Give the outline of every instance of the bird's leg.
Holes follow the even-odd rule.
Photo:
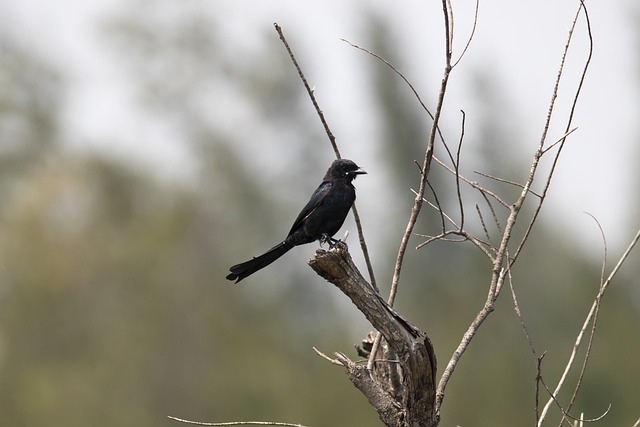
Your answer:
[[[330,248],[331,248],[331,238],[327,233],[323,233],[320,238],[319,241],[321,248],[323,244],[328,243]]]
[[[330,236],[326,233],[323,233],[320,239],[320,243],[321,245],[325,243],[327,243],[330,249],[333,249],[336,245],[340,244],[344,244],[343,243],[340,239],[336,239]]]

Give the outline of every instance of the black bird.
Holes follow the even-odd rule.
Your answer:
[[[226,278],[237,283],[246,277],[267,266],[283,255],[295,246],[310,243],[317,240],[325,241],[330,239],[341,227],[355,199],[355,189],[351,182],[360,174],[367,173],[351,160],[340,159],[333,162],[324,176],[323,181],[315,191],[306,205],[299,214],[285,240],[275,246],[265,253],[246,262],[232,266]]]

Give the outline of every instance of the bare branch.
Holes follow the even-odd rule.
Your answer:
[[[442,230],[440,234],[436,236],[432,236],[416,233],[416,236],[422,237],[428,239],[416,246],[416,250],[420,249],[425,246],[435,241],[446,241],[458,243],[470,241],[482,251],[493,262],[493,258],[490,253],[486,248],[492,246],[491,244],[480,240],[458,226],[452,218],[444,212],[440,205],[436,205],[424,198],[424,202],[425,202],[440,213],[442,220]],[[444,222],[445,218],[456,229],[447,231],[446,226]],[[463,238],[461,239],[446,239],[450,235],[457,235]],[[416,191],[412,189],[412,192],[417,195]]]
[[[332,363],[340,366],[345,366],[340,360],[336,359],[332,359],[328,356],[322,352],[317,349],[316,347],[312,347],[312,348],[319,356]]]
[[[516,182],[501,178],[485,173],[479,171],[475,171],[473,172],[484,177],[494,180],[498,182],[504,183],[515,186],[522,189],[525,187],[521,184]],[[530,189],[527,190],[533,195],[538,197],[539,198],[543,197]]]
[[[514,304],[514,308],[515,310],[526,338],[533,355],[537,359],[539,358],[536,351],[531,337],[525,324],[524,320],[518,301],[513,284],[511,273],[511,269],[508,267],[508,272],[509,284],[512,296],[512,300]]]
[[[449,215],[445,213],[440,204],[434,191],[434,197],[436,201],[436,205],[426,199],[423,199],[428,205],[438,211],[442,219],[442,232],[444,233],[446,230],[445,220],[455,227],[456,229],[460,228],[456,223]],[[416,196],[418,195],[417,191],[410,189]]]
[[[278,23],[274,23],[275,28],[289,55],[289,56],[297,71],[311,100],[323,125],[337,158],[340,159],[341,157],[339,149],[337,145],[335,136],[334,136],[316,99],[314,93],[314,91],[310,86],[298,62],[283,33],[282,29]]]
[[[435,124],[438,136],[442,142],[452,163],[455,163],[454,158],[448,146],[437,121],[435,120],[434,116],[428,108],[415,88],[405,75],[401,72],[392,64],[387,60],[378,54],[355,44],[345,39],[340,39],[351,46],[368,54],[384,63],[386,65],[404,81],[410,89],[423,109]],[[418,167],[422,176],[424,170],[422,166],[416,161]]]
[[[536,426],[539,421],[540,414],[539,405],[540,391],[540,387],[542,380],[542,367],[541,369],[543,359],[546,353],[542,352],[544,353],[536,359],[536,372],[535,395],[535,404]]]
[[[572,396],[566,409],[570,411],[576,399],[584,378],[595,335],[598,315],[601,299],[600,297],[596,297],[597,305],[594,314],[588,342],[581,369],[576,382]],[[601,266],[600,289],[603,287],[608,251],[606,236],[602,227],[598,220],[593,215],[588,214],[596,223],[600,231],[603,244],[603,254]]]
[[[619,270],[626,260],[629,255],[636,245],[640,239],[640,230],[638,230],[637,234],[636,234],[627,248],[620,258],[615,266],[607,278],[604,282],[601,289],[601,293],[604,294],[604,293]]]
[[[310,86],[299,64],[296,59],[294,54],[287,41],[279,24],[274,23],[275,28],[288,53],[290,58],[296,69],[304,85],[318,115],[328,137],[337,158],[340,159],[341,155],[335,138],[315,97],[314,91]],[[376,290],[378,289],[371,260],[365,239],[362,225],[355,202],[352,209],[361,247],[367,268],[371,283]]]
[[[307,427],[303,425],[298,424],[279,422],[252,421],[246,421],[224,422],[204,422],[188,420],[175,417],[169,415],[168,418],[182,423],[194,425],[207,426],[228,426],[249,425],[272,426],[297,427]]]
[[[567,136],[572,133],[571,129],[574,115],[577,104],[591,61],[593,53],[593,40],[588,12],[586,6],[582,0],[580,0],[580,4],[571,25],[555,84],[545,125],[541,138],[539,147],[536,153],[536,157],[540,157],[546,152],[545,145],[548,131],[553,113],[561,78],[563,74],[566,59],[572,40],[573,33],[576,27],[581,12],[584,13],[586,23],[589,45],[589,49],[587,57],[584,64],[581,77],[573,98],[571,110],[567,119],[565,136],[559,138],[561,142],[552,144],[553,145],[558,144],[558,149],[553,159],[552,165],[545,182],[540,201],[533,214],[528,226],[520,243],[513,256],[514,260],[518,257],[526,242],[540,212],[548,191]]]
[[[356,49],[360,50],[381,61],[386,65],[404,81],[412,92],[423,109],[429,116],[433,121],[434,117],[430,111],[415,88],[405,75],[401,72],[391,63],[380,55],[365,48],[355,44],[345,39],[340,39],[352,47]]]
[[[583,422],[595,422],[600,420],[604,418],[609,412],[611,408],[611,404],[609,404],[606,410],[602,414],[597,417],[589,419],[584,419],[583,414],[581,414],[581,418],[577,418],[571,415],[563,408],[561,404],[556,397],[552,396],[552,400],[556,405],[565,418],[568,418],[572,420],[581,422],[581,426]],[[551,395],[551,391],[542,378],[540,376],[540,381],[548,393]],[[564,421],[564,418],[562,422],[561,420],[561,425]]]
[[[515,311],[518,317],[521,327],[526,338],[530,349],[536,361],[536,373],[535,396],[535,405],[536,423],[538,423],[540,415],[539,404],[539,389],[542,378],[542,361],[544,357],[544,353],[540,356],[538,356],[534,346],[533,341],[526,325],[524,319],[516,294],[511,274],[511,269],[509,268],[508,274],[509,284]]]
[[[493,246],[493,242],[492,244],[491,238],[484,220],[482,213],[478,204],[476,204],[476,210],[480,221],[487,240],[491,246],[492,248]]]
[[[478,18],[479,4],[479,0],[476,0],[476,4],[475,9],[473,25],[471,33],[463,50],[460,56],[455,62],[452,66],[454,69],[463,58],[469,47],[474,37],[477,25]]]
[[[465,217],[464,206],[461,193],[459,168],[460,166],[460,157],[462,146],[464,140],[466,113],[461,109],[462,116],[461,125],[461,132],[459,142],[456,153],[456,157],[455,161],[454,166],[456,185],[456,192],[459,204],[460,214],[460,225],[459,229],[462,230],[464,229],[464,221]]]
[[[430,206],[435,208],[439,212],[441,220],[441,229],[443,233],[446,229],[445,218],[453,224],[455,225],[455,222],[447,215],[445,213],[441,205],[434,187],[433,187],[429,181],[426,182],[434,198],[435,204],[428,202]],[[410,190],[417,196],[417,192],[412,189]]]
[[[371,259],[369,254],[368,247],[365,240],[364,233],[359,214],[357,209],[355,201],[352,206],[352,210],[354,217],[354,219],[358,233],[359,242],[365,261],[365,263],[371,284],[376,291],[379,292],[379,290],[375,276]]]
[[[573,347],[573,350],[565,367],[565,369],[555,389],[551,394],[551,397],[544,407],[537,425],[541,426],[548,410],[563,386],[568,374],[572,367],[579,347],[580,346],[584,335],[589,325],[597,314],[599,307],[600,301],[613,279],[625,261],[640,239],[640,229],[638,231],[625,251],[622,255],[609,275],[602,284],[586,317],[582,327],[579,332]]]
[[[540,142],[533,156],[529,174],[515,203],[508,205],[509,213],[502,236],[500,244],[496,252],[494,260],[488,295],[484,305],[471,323],[445,369],[438,385],[437,398],[438,411],[444,398],[444,392],[451,375],[462,355],[466,350],[478,329],[493,310],[494,304],[504,283],[504,277],[509,266],[514,264],[525,243],[541,209],[563,146],[564,142],[560,143],[552,164],[551,170],[546,178],[543,193],[523,238],[512,257],[509,257],[508,248],[512,233],[522,207],[534,182],[541,157],[544,153],[546,138],[554,111],[555,102],[563,73],[565,62],[572,38],[573,32],[577,24],[578,18],[583,9],[587,19],[587,25],[589,32],[589,37],[592,47],[591,33],[585,6],[582,2],[572,23],[554,87],[547,117]],[[591,58],[591,48],[583,69],[582,78],[574,96],[572,109],[569,115],[566,133],[570,129],[573,116]]]
[[[497,229],[499,233],[503,233],[503,230],[493,205],[485,192],[480,191],[480,192],[488,206],[492,214],[493,219]]]
[[[574,128],[566,132],[562,137],[557,140],[552,144],[546,147],[542,152],[543,155],[556,146],[563,143],[569,135],[578,129],[577,127]]]
[[[469,180],[462,175],[459,175],[459,178],[473,188],[479,191],[484,193],[494,199],[499,203],[508,209],[509,204],[497,195],[489,190],[479,185],[477,182]],[[455,175],[455,170],[450,167],[442,161],[437,157],[433,155],[433,160],[444,168],[450,173]]]
[[[389,304],[393,305],[397,292],[404,256],[416,222],[422,207],[430,167],[433,156],[435,139],[442,110],[449,77],[451,70],[451,60],[452,30],[451,26],[452,12],[451,6],[447,0],[442,0],[443,11],[445,23],[445,65],[437,103],[429,136],[421,169],[420,182],[418,193],[415,198],[413,207],[405,230],[401,240],[394,268],[389,298],[388,300]]]
[[[460,359],[473,339],[477,331],[489,315],[494,309],[494,305],[495,299],[498,294],[504,280],[506,269],[501,267],[500,270],[493,272],[490,289],[484,306],[476,316],[464,334],[460,343],[450,359],[440,379],[437,390],[436,403],[438,410],[441,406],[444,398],[444,391],[450,378],[454,371]],[[499,251],[498,255],[503,252]],[[501,259],[496,257],[496,260]],[[497,264],[494,261],[494,266]]]

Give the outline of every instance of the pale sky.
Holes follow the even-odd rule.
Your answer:
[[[635,0],[588,1],[594,40],[594,56],[573,125],[579,128],[571,137],[562,158],[546,208],[567,230],[598,251],[600,234],[584,210],[599,218],[609,239],[610,257],[619,254],[640,226],[636,163],[640,151],[636,146],[640,129],[636,123],[640,110],[640,74],[638,20],[640,9]],[[274,20],[280,23],[313,74],[316,93],[343,141],[366,139],[375,129],[367,125],[366,97],[356,83],[363,56],[340,41],[340,37],[367,46],[361,30],[363,5],[373,5],[396,24],[404,48],[413,53],[405,73],[416,85],[430,105],[435,104],[430,92],[439,84],[442,65],[442,20],[440,2],[399,0],[391,4],[383,0],[346,2],[342,0],[305,1],[285,0],[179,0],[207,5],[213,15],[224,16],[223,34],[240,49],[257,44],[271,30]],[[127,1],[41,0],[0,0],[2,31],[46,57],[66,74],[71,95],[64,114],[67,136],[76,146],[111,150],[125,157],[134,157],[149,165],[157,164],[179,176],[189,164],[187,156],[167,136],[167,129],[135,106],[130,86],[111,46],[106,43],[101,27],[105,19],[124,8]],[[521,140],[513,142],[531,154],[540,136],[567,33],[578,2],[561,0],[520,1],[504,0],[481,0],[477,31],[468,53],[453,74],[445,107],[445,120],[451,120],[451,129],[457,129],[460,108],[472,119],[475,106],[466,78],[477,69],[494,70],[524,126]],[[581,24],[575,35],[576,47],[569,59],[566,89],[560,91],[559,107],[565,106],[586,51],[585,25]],[[470,31],[475,1],[453,1],[455,16],[455,57],[459,55]],[[549,142],[562,135],[560,124],[551,129]],[[103,147],[104,141],[119,141],[115,146]],[[362,117],[353,117],[352,111],[362,111]],[[373,154],[362,154],[368,163]]]

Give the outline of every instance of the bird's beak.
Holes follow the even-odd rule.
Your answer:
[[[358,169],[352,172],[352,173],[357,175],[358,174],[367,174],[367,173],[364,169],[360,168],[358,168]]]

